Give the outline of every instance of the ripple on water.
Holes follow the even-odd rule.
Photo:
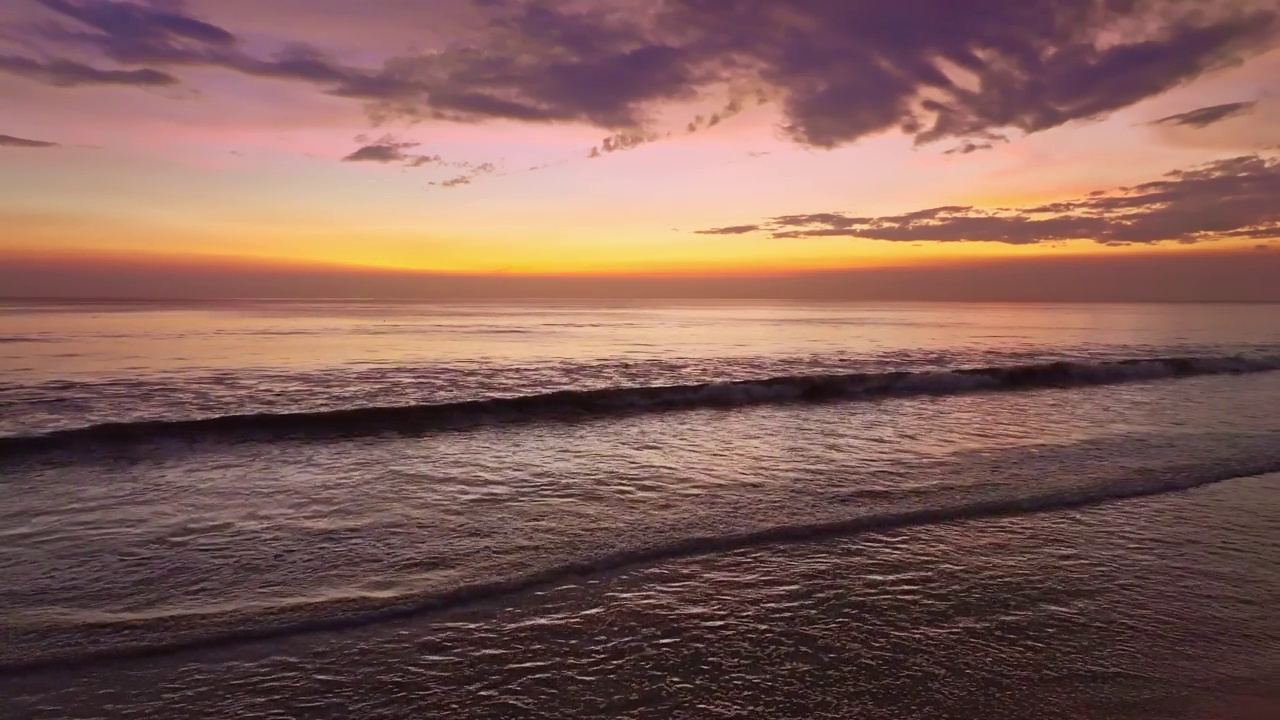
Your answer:
[[[760,548],[639,568],[451,613],[354,631],[110,666],[74,674],[0,681],[12,708],[34,718],[102,716],[133,718],[190,715],[254,718],[286,716],[391,718],[427,712],[439,717],[730,718],[1109,718],[1171,720],[1222,717],[1263,720],[1280,708],[1280,613],[1271,600],[1279,595],[1280,475],[1236,480],[1178,495],[1147,498],[1072,512],[960,523],[797,546]]]

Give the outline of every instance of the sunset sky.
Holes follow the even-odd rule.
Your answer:
[[[590,2],[507,0],[4,0],[0,10],[0,295],[327,294],[337,292],[445,295],[467,279],[480,283],[461,294],[599,294],[648,279],[654,294],[769,293],[785,280],[788,295],[814,278],[835,296],[929,296],[935,283],[977,286],[972,296],[1034,298],[1037,285],[1097,282],[1097,298],[1280,299],[1280,0],[602,0]],[[1092,297],[1088,286],[1061,296]]]

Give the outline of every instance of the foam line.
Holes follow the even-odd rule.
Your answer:
[[[783,525],[729,534],[692,537],[664,544],[634,548],[551,566],[523,576],[465,585],[443,591],[358,604],[345,602],[311,615],[278,622],[218,630],[166,640],[0,662],[0,676],[71,670],[111,661],[146,658],[314,633],[351,630],[396,620],[412,618],[498,600],[580,579],[663,562],[725,553],[763,546],[800,543],[962,521],[1000,518],[1083,508],[1113,501],[1172,493],[1238,478],[1280,472],[1280,459],[1223,469],[1172,470],[1121,483],[1047,493],[854,517],[822,523]],[[102,623],[97,628],[126,629],[138,623]]]
[[[1207,375],[1253,373],[1280,370],[1280,357],[1173,357],[1096,362],[1069,362],[931,371],[789,376],[764,379],[667,386],[571,390],[521,396],[421,405],[353,408],[319,412],[243,414],[189,420],[110,423],[25,436],[0,437],[0,459],[45,452],[58,452],[81,446],[119,446],[159,441],[324,439],[398,434],[409,435],[488,424],[580,419],[664,411],[787,403],[867,399],[895,396],[942,395],[969,392],[1085,386]]]

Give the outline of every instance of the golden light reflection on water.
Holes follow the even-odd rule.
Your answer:
[[[1117,346],[1153,347],[1221,342],[1268,342],[1280,335],[1280,318],[1266,306],[840,304],[693,302],[592,302],[437,304],[392,303],[229,301],[225,302],[47,305],[34,312],[11,304],[0,309],[0,367],[12,380],[255,368],[418,366],[428,372],[432,363],[499,367],[554,362],[681,360],[714,368],[717,358],[863,358],[898,352],[920,359],[935,353],[939,367],[966,363],[966,353],[994,347],[1004,350]]]

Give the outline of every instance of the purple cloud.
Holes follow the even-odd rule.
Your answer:
[[[981,3],[923,0],[883,3],[836,0],[778,0],[774,2],[669,2],[646,14],[570,9],[533,2],[504,3],[487,39],[468,48],[395,58],[382,71],[390,80],[388,97],[373,98],[383,114],[475,120],[502,118],[539,122],[580,121],[629,132],[641,128],[655,103],[698,96],[714,87],[729,84],[760,87],[780,102],[789,134],[801,143],[829,148],[896,128],[925,143],[948,138],[973,139],[1001,129],[1035,133],[1075,120],[1106,115],[1275,45],[1278,24],[1275,9],[1249,2],[1211,6],[1179,0],[1088,0],[1066,4],[1052,0],[991,0]]]
[[[365,136],[358,137],[357,141],[368,143],[342,158],[342,162],[370,162],[384,164],[401,164],[408,167],[420,167],[431,164],[444,164],[440,155],[425,155],[406,152],[420,145],[420,143],[409,141],[400,141],[389,135],[370,143]]]
[[[487,162],[474,165],[467,163],[458,163],[454,166],[467,167],[468,171],[460,175],[438,182],[432,182],[428,185],[444,188],[453,188],[470,184],[478,177],[496,172],[498,167],[493,164]]]
[[[1170,173],[1157,181],[1040,206],[988,210],[964,206],[945,206],[892,216],[864,217],[838,213],[781,216],[753,225],[736,225],[699,231],[703,234],[732,235],[760,232],[781,239],[844,237],[899,242],[995,242],[1024,245],[1073,240],[1090,240],[1106,245],[1150,244],[1172,242],[1187,244],[1226,239],[1280,239],[1280,207],[1274,200],[1280,196],[1280,157],[1247,155]]]
[[[208,65],[252,75],[312,83],[326,93],[366,101],[372,117],[475,122],[498,119],[535,123],[583,122],[625,136],[647,136],[652,119],[665,103],[696,101],[724,88],[744,88],[776,101],[784,116],[784,129],[797,143],[830,148],[886,131],[904,132],[922,143],[950,139],[962,142],[957,152],[977,151],[993,132],[1037,133],[1076,120],[1101,117],[1276,46],[1280,22],[1274,1],[1254,0],[1208,3],[1195,0],[1026,0],[853,2],[849,0],[655,0],[642,8],[624,0],[575,5],[538,0],[475,3],[486,24],[477,38],[445,49],[391,57],[379,67],[351,67],[314,48],[288,47],[268,57],[248,52],[233,32],[187,14],[180,6],[101,0],[37,0],[61,21],[40,28],[42,41],[95,51],[119,64],[170,67]],[[7,70],[58,84],[90,84],[72,72],[56,73],[30,58],[9,59]],[[150,69],[96,71],[122,84],[167,84],[174,77]],[[727,115],[721,111],[689,127],[710,127]]]
[[[155,87],[173,85],[179,82],[176,77],[154,69],[114,70],[101,69],[70,60],[60,59],[41,61],[19,56],[0,55],[0,71],[46,83],[58,87],[73,87],[111,85],[143,87]]]
[[[130,40],[137,42],[168,42],[172,38],[183,38],[214,45],[233,45],[236,41],[235,36],[221,28],[188,16],[164,10],[158,7],[125,2],[103,2],[99,1],[73,2],[66,0],[34,0],[45,7],[103,32],[105,36],[123,43]]]
[[[1185,126],[1196,128],[1202,128],[1252,111],[1257,106],[1257,101],[1249,101],[1224,104],[1206,107],[1166,117],[1153,121],[1151,125],[1162,125]]]
[[[29,33],[43,42],[75,49],[91,49],[108,59],[124,65],[187,66],[216,66],[250,75],[333,85],[354,82],[358,79],[358,72],[333,61],[319,50],[301,45],[289,45],[270,57],[258,57],[242,50],[237,36],[223,28],[177,11],[146,4],[100,0],[35,0],[63,20],[72,22],[46,22],[28,29]],[[33,73],[34,78],[61,85],[49,76],[42,78]],[[177,78],[166,74],[166,85],[178,82]],[[140,71],[105,71],[110,72],[156,73],[152,70]],[[37,61],[21,58],[28,63]]]

